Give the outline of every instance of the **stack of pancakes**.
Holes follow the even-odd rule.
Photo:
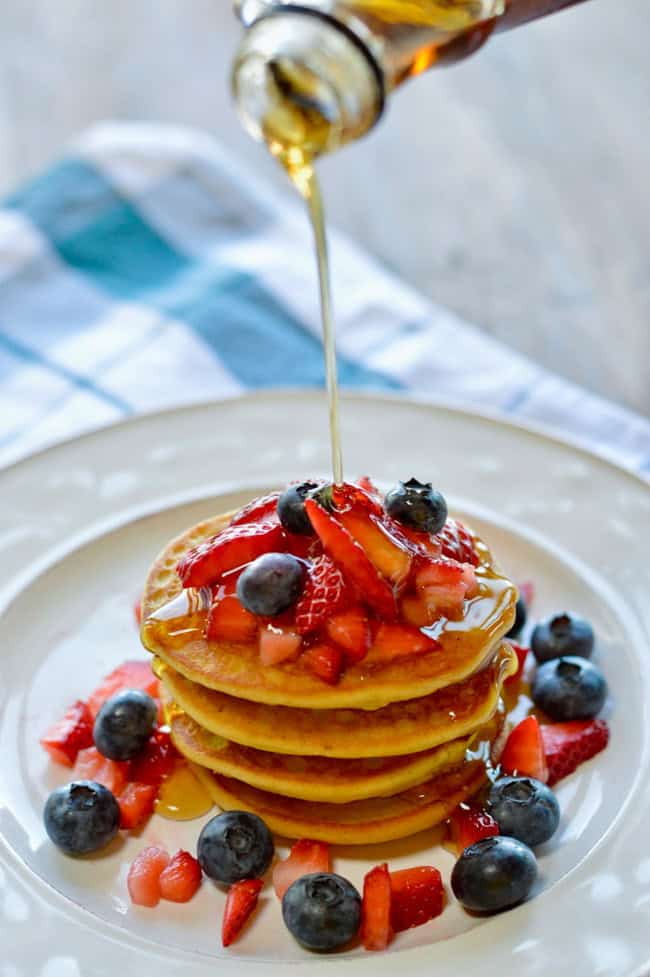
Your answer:
[[[203,636],[206,612],[190,596],[182,613],[170,616],[168,608],[183,588],[174,568],[183,553],[228,525],[230,514],[199,524],[168,545],[150,570],[143,599],[143,643],[156,658],[156,670],[162,680],[164,702],[174,744],[191,762],[221,809],[250,810],[260,815],[273,830],[283,835],[346,844],[367,844],[401,838],[444,821],[461,802],[483,787],[491,749],[504,721],[500,697],[503,680],[517,669],[514,653],[502,639],[513,623],[517,591],[494,567],[487,549],[481,547],[482,565],[476,570],[481,592],[467,604],[462,621],[440,621],[438,650],[392,661],[373,660],[372,650],[362,662],[348,668],[334,687],[306,672],[298,661],[272,666],[261,665],[256,645],[207,642]]]

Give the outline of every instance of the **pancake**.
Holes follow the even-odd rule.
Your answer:
[[[343,804],[320,803],[287,798],[249,786],[238,780],[221,776],[198,766],[194,769],[216,804],[224,810],[246,810],[258,814],[273,831],[291,838],[307,838],[338,844],[373,844],[402,838],[436,825],[445,820],[463,802],[480,790],[486,780],[485,765],[479,760],[464,762],[463,767],[442,774],[419,786],[411,788],[389,798],[374,798]]]
[[[181,556],[198,543],[215,534],[226,526],[231,516],[227,514],[200,523],[170,543],[155,561],[146,582],[142,605],[143,617],[142,640],[145,647],[186,678],[205,687],[236,697],[267,704],[315,709],[350,708],[375,710],[394,702],[421,697],[467,678],[488,662],[514,621],[517,591],[514,585],[495,568],[486,548],[480,545],[485,564],[476,568],[479,594],[467,602],[463,621],[441,620],[434,631],[441,648],[430,652],[393,661],[374,659],[372,651],[359,663],[347,668],[334,687],[306,672],[299,660],[271,666],[261,664],[256,643],[207,642],[203,636],[205,611],[196,611],[177,618],[157,620],[154,614],[180,594],[182,587],[175,568]]]
[[[493,716],[497,708],[503,681],[517,669],[516,657],[509,644],[503,642],[491,663],[462,683],[407,702],[397,702],[374,711],[342,709],[319,710],[266,705],[229,696],[192,683],[168,666],[155,663],[154,667],[174,701],[205,730],[229,740],[257,749],[283,754],[344,758],[379,757],[417,753],[470,734]]]

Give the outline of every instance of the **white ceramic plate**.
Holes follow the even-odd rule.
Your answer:
[[[647,556],[650,490],[646,484],[598,457],[541,433],[473,414],[391,398],[346,397],[343,407],[345,458],[349,475],[369,473],[385,484],[414,474],[433,479],[447,494],[455,511],[467,517],[485,535],[514,579],[532,578],[537,585],[536,617],[568,606],[591,619],[599,637],[598,658],[610,681],[612,742],[608,750],[560,785],[562,823],[557,839],[540,853],[539,896],[511,912],[489,919],[471,918],[452,902],[438,920],[398,937],[388,953],[314,958],[298,948],[284,929],[275,896],[266,893],[254,923],[230,952],[221,951],[219,933],[223,895],[207,883],[190,905],[139,909],[129,904],[125,883],[128,862],[148,842],[193,849],[200,825],[152,819],[141,837],[114,844],[108,854],[84,860],[65,859],[46,840],[40,814],[47,791],[66,778],[52,768],[38,745],[38,737],[74,698],[85,696],[111,666],[140,654],[131,608],[152,557],[170,537],[194,521],[296,477],[328,473],[325,404],[318,393],[293,392],[261,395],[143,417],[52,448],[0,473],[0,548],[5,581],[0,596],[0,969],[2,977],[55,977],[151,975],[316,974],[328,967],[345,974],[456,976],[462,974],[574,977],[628,977],[644,973],[649,962],[650,856],[646,818],[650,805],[650,741],[647,705],[650,699],[650,566]],[[433,861],[447,874],[452,863],[432,832],[374,850],[348,849],[336,853],[335,867],[359,884],[369,864],[388,858],[393,868]]]

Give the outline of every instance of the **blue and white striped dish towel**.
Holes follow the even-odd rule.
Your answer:
[[[312,243],[302,207],[279,200],[222,153],[211,138],[200,133],[155,125],[105,124],[91,129],[60,163],[4,201],[0,211],[0,462],[9,462],[34,449],[139,411],[238,394],[251,388],[323,384],[323,368]],[[545,371],[425,299],[386,272],[339,234],[330,234],[341,382],[346,386],[409,392],[500,412],[511,417],[545,423],[650,476],[650,423]]]

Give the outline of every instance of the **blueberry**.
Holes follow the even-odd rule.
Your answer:
[[[573,656],[552,660],[538,667],[532,687],[532,695],[534,703],[554,720],[561,721],[592,718],[601,710],[607,695],[607,683],[600,669],[583,658]]]
[[[531,640],[531,646],[537,662],[544,662],[567,655],[574,655],[584,658],[590,658],[594,645],[594,632],[589,622],[582,618],[565,612],[551,617],[537,624],[532,633]]]
[[[511,628],[506,634],[506,638],[510,638],[515,639],[519,637],[525,625],[527,617],[527,609],[526,604],[522,596],[520,595],[516,603],[516,613],[515,620]]]
[[[140,690],[128,689],[115,694],[103,704],[95,720],[93,731],[94,743],[101,754],[115,761],[124,761],[132,759],[143,750],[155,726],[157,718],[157,706],[152,697]]]
[[[66,854],[79,855],[93,852],[107,845],[118,833],[120,821],[120,812],[117,800],[107,788],[92,781],[82,780],[69,783],[54,790],[47,799],[43,815],[45,827],[50,840]]]
[[[307,481],[301,484],[289,486],[278,500],[277,509],[280,520],[286,531],[299,535],[314,536],[314,531],[305,508],[305,499],[320,488],[321,482]]]
[[[434,534],[439,532],[444,527],[448,513],[446,501],[439,491],[432,489],[431,483],[421,483],[412,477],[409,481],[400,483],[388,492],[385,498],[385,509],[388,514],[406,526],[414,530]]]
[[[555,832],[559,824],[560,814],[559,804],[555,795],[551,789],[536,779],[528,777],[503,777],[495,782],[491,788],[488,801],[490,813],[499,825],[501,834],[515,838],[532,848],[549,840]]]
[[[275,616],[283,612],[293,605],[301,594],[304,583],[305,571],[303,563],[293,555],[282,553],[268,553],[258,558],[247,567],[237,581],[237,595],[242,605],[253,614],[264,616]]]
[[[345,878],[333,873],[313,873],[298,878],[287,890],[282,901],[282,913],[285,924],[296,940],[307,949],[317,951],[330,951],[341,947],[353,939],[359,930],[361,913],[361,898],[355,887]]]
[[[451,885],[455,896],[467,909],[480,912],[493,912],[512,907],[527,897],[537,877],[537,865],[535,857],[531,849],[517,839],[505,836],[487,837],[466,848],[454,866],[451,877]]]
[[[274,852],[273,840],[270,831],[262,819],[253,813],[237,811],[229,811],[214,817],[203,827],[198,840],[197,856],[204,873],[214,880],[228,885],[244,879],[257,878],[263,875],[270,865]]]

